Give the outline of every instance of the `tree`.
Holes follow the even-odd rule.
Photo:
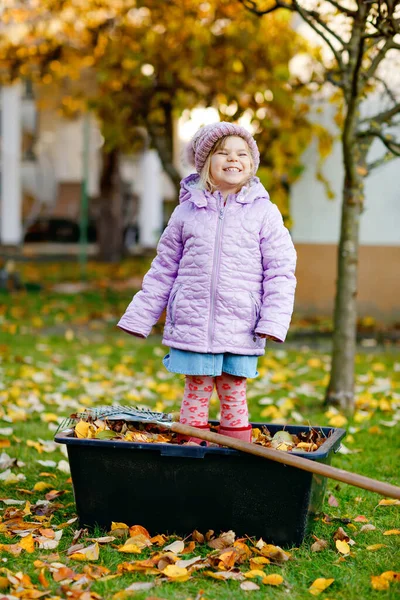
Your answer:
[[[344,168],[341,227],[337,258],[338,274],[334,314],[334,326],[331,376],[326,396],[326,403],[336,405],[349,412],[354,409],[354,366],[356,347],[358,249],[359,245],[359,227],[364,201],[364,180],[372,171],[388,161],[400,156],[400,136],[396,140],[394,128],[400,124],[400,89],[385,72],[385,66],[394,69],[399,67],[400,49],[400,0],[326,0],[305,2],[273,0],[261,3],[256,0],[239,0],[247,9],[259,17],[283,9],[299,15],[312,29],[329,52],[329,57],[323,61],[323,76],[316,79],[320,85],[328,83],[339,91],[341,114],[337,120],[341,127],[341,139]],[[376,99],[380,96],[380,107],[371,115],[363,115],[363,102],[372,98]],[[369,161],[369,154],[372,144],[376,139],[382,143],[382,156],[377,160]]]
[[[132,0],[86,0],[82,2],[51,0],[21,2],[13,1],[2,11],[3,35],[0,41],[0,80],[6,83],[21,77],[31,78],[38,84],[62,90],[60,104],[66,114],[73,114],[89,106],[99,118],[105,142],[103,151],[114,153],[112,161],[105,160],[103,190],[110,190],[109,180],[116,179],[111,167],[118,169],[118,152],[129,152],[143,144],[143,127],[148,131],[150,145],[157,149],[164,168],[177,187],[181,178],[172,161],[173,122],[184,110],[199,106],[216,106],[224,120],[236,120],[246,113],[253,123],[262,153],[263,179],[270,184],[272,195],[288,218],[287,187],[301,172],[300,156],[314,133],[307,119],[308,104],[293,95],[288,64],[294,54],[307,49],[304,39],[292,32],[287,14],[273,15],[266,21],[260,21],[240,5],[227,0],[199,3],[194,0],[182,0],[165,3],[154,0],[139,2]],[[324,130],[314,127],[322,139]],[[110,201],[104,195],[104,205]]]

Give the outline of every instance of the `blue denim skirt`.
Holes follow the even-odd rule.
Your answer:
[[[223,372],[241,377],[254,378],[258,376],[257,368],[258,356],[242,355],[227,353],[214,354],[210,353],[200,353],[170,348],[169,352],[163,359],[163,363],[167,370],[171,372],[187,375],[198,375],[219,376]]]

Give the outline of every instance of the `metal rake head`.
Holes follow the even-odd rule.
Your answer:
[[[153,411],[149,409],[141,409],[136,407],[117,405],[92,407],[84,410],[84,412],[72,414],[70,417],[63,420],[58,427],[57,432],[73,427],[78,421],[95,421],[99,419],[104,419],[116,421],[121,420],[132,422],[136,422],[157,424],[166,426],[170,425],[173,421],[172,415],[170,414]]]

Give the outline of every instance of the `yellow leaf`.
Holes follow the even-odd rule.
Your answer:
[[[349,544],[345,541],[340,540],[336,540],[336,547],[339,552],[344,555],[346,555],[350,553],[350,548]]]
[[[258,557],[250,558],[250,568],[251,570],[255,570],[259,569],[260,565],[263,565],[270,564],[270,560],[268,558],[261,556],[256,556]]]
[[[329,425],[333,427],[339,427],[337,428],[343,427],[347,422],[347,418],[342,415],[339,414],[334,416],[329,420]]]
[[[318,595],[328,587],[334,582],[334,578],[317,578],[312,584],[309,589],[309,592],[313,595]]]
[[[118,522],[112,522],[111,527],[111,531],[115,530],[116,529],[129,529],[129,527],[127,524]]]
[[[40,419],[41,417],[41,420],[47,423],[53,422],[57,422],[58,420],[58,415],[57,415],[54,413],[42,413]]]
[[[244,577],[252,579],[250,578],[260,577],[264,578],[266,574],[265,573],[265,572],[259,569],[253,569],[249,571],[245,573],[244,572]]]
[[[27,446],[32,447],[33,447],[40,453],[44,452],[43,451],[43,445],[38,442],[33,441],[28,439],[26,442]]]
[[[99,556],[99,545],[97,542],[79,551],[69,556],[71,557],[69,558],[81,561],[93,561],[98,560]]]
[[[47,489],[52,489],[53,485],[45,482],[39,481],[34,485],[33,490],[41,492],[46,490]]]
[[[382,591],[383,590],[389,589],[389,581],[381,576],[371,576],[371,584],[374,590]]]
[[[384,544],[374,544],[366,547],[366,550],[371,551],[375,551],[385,547],[388,547]]]
[[[128,553],[135,553],[140,554],[145,546],[140,547],[135,543],[135,539],[133,538],[128,538],[124,545],[119,547],[118,550],[119,552]]]
[[[392,529],[384,532],[383,535],[387,535],[385,536],[392,535],[400,535],[400,529]]]
[[[271,574],[266,576],[262,579],[262,583],[265,584],[270,585],[277,586],[283,583],[283,578],[281,575],[277,574]]]
[[[75,429],[75,433],[78,438],[90,438],[93,436],[91,435],[93,428],[90,424],[84,421],[80,421],[76,424]]]
[[[162,574],[163,573],[169,578],[175,581],[184,581],[189,580],[190,576],[187,569],[183,567],[178,567],[174,565],[169,565],[162,570]]]
[[[382,499],[378,504],[378,506],[385,506],[400,505],[400,500],[396,499]]]
[[[33,553],[34,551],[34,543],[33,536],[34,535],[30,534],[21,539],[21,540],[18,544],[18,545],[29,553]]]

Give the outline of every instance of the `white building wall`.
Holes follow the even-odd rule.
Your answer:
[[[340,139],[334,145],[331,153],[324,163],[322,170],[337,197],[333,200],[328,199],[324,187],[316,178],[316,167],[318,160],[317,142],[313,142],[303,155],[305,170],[299,180],[291,188],[291,212],[294,223],[291,233],[295,242],[318,244],[336,244],[340,240],[341,198],[344,173]],[[365,208],[361,218],[360,229],[360,243],[366,245],[400,245],[400,159],[396,159],[375,170],[365,180]],[[332,131],[332,118],[335,107],[328,106],[322,114],[315,114],[313,118]],[[368,160],[373,161],[384,153],[384,146],[379,142],[375,142],[370,152]]]

